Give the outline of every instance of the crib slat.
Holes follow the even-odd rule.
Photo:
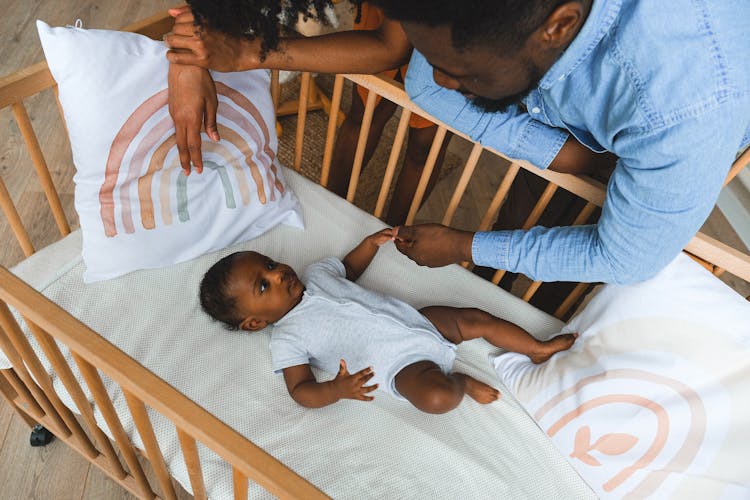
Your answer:
[[[447,208],[441,223],[449,226],[468,185],[483,150],[482,144],[476,143],[472,149],[463,170]]]
[[[729,173],[724,183],[725,186],[735,178],[738,173],[750,163],[750,147],[748,147],[735,161],[730,169]]]
[[[412,224],[418,210],[421,205],[423,198],[432,175],[433,170],[447,132],[447,128],[443,126],[439,126],[435,135],[426,161],[413,199],[406,220],[406,225]]]
[[[579,283],[568,296],[558,308],[553,315],[559,319],[562,319],[568,311],[581,296],[585,291],[589,285],[588,283]]]
[[[162,492],[162,497],[168,500],[176,500],[176,495],[172,484],[171,477],[166,466],[164,459],[145,406],[142,402],[131,393],[124,389],[122,391],[132,415],[139,434],[144,443],[146,454],[159,482]]]
[[[336,75],[334,82],[332,99],[329,114],[329,118],[321,172],[320,183],[323,187],[327,187],[328,180],[335,142],[335,136],[338,123],[338,119],[343,91],[344,79],[343,75]]]
[[[305,126],[310,89],[311,72],[302,73],[301,80],[298,103],[298,115],[295,146],[295,154],[293,166],[296,171],[300,171],[303,151],[303,146]]]
[[[70,229],[56,189],[53,182],[41,149],[29,118],[25,108],[21,102],[16,102],[12,107],[14,116],[20,129],[36,170],[38,177],[46,196],[61,235],[64,236],[70,233]]]
[[[521,229],[527,230],[535,225],[548,205],[552,198],[558,188],[556,184],[549,182]],[[497,285],[506,272],[506,270],[497,270],[493,277],[492,282]]]
[[[512,184],[521,168],[518,164],[512,163],[509,167],[498,188],[493,198],[478,227],[478,231],[487,231],[492,225],[501,207],[504,202]]]
[[[584,207],[573,222],[572,226],[580,225],[585,223],[596,208],[596,205],[588,201]],[[529,287],[521,299],[528,303],[539,288],[543,281],[534,281]]]
[[[32,322],[26,319],[27,324],[50,362],[55,372],[62,382],[71,397],[75,403],[78,410],[88,427],[90,432],[97,444],[99,452],[105,457],[109,472],[117,479],[121,480],[127,476],[108,437],[98,426],[90,403],[57,344],[50,335]]]
[[[279,70],[272,70],[271,73],[270,91],[274,110],[278,109],[280,95],[280,91]]]
[[[0,207],[3,211],[16,238],[20,245],[25,256],[27,257],[33,254],[35,250],[28,234],[23,224],[6,186],[1,177],[0,180]]]
[[[374,92],[369,92],[366,102],[359,136],[346,198],[348,202],[353,202],[364,158],[368,136],[371,125],[377,98],[379,96]]]
[[[71,411],[59,398],[49,375],[23,332],[12,316],[6,305],[2,304],[0,308],[0,323],[13,344],[23,358],[26,365],[69,431],[79,444],[82,452],[88,459],[93,459],[100,454],[90,441]],[[36,328],[29,323],[32,334]]]
[[[398,161],[407,133],[409,126],[409,122],[411,115],[411,111],[403,108],[388,160],[376,205],[374,213],[375,217],[381,218],[383,212],[388,194],[395,172]]]
[[[239,471],[234,467],[233,470],[234,500],[246,500],[248,495],[248,479]]]
[[[20,406],[22,406],[24,411],[36,420],[36,424],[44,418],[44,412],[35,399],[23,381],[19,377],[14,367],[12,370],[6,370],[5,376],[7,381],[11,386],[21,400]],[[13,355],[18,355],[8,351],[4,351],[12,365],[14,365],[14,361]],[[0,330],[0,348],[5,349],[2,332]]]
[[[193,438],[178,427],[176,427],[178,436],[181,446],[185,463],[187,467],[194,497],[197,500],[202,500],[207,498],[206,490],[196,442]]]
[[[26,404],[23,408],[41,423],[42,421],[57,435],[64,437],[70,436],[70,431],[65,425],[50,401],[31,376],[26,368],[25,360],[17,350],[8,336],[9,325],[6,320],[6,314],[10,315],[9,310],[4,302],[0,302],[0,347],[5,353],[11,363],[14,371],[19,378],[23,385],[14,387],[19,394],[23,395]],[[33,399],[25,399],[27,395]],[[11,322],[15,323],[11,316]]]
[[[73,357],[94,398],[97,405],[102,414],[127,465],[131,475],[135,480],[143,498],[153,498],[154,494],[142,469],[131,441],[124,429],[97,369],[77,354],[71,351]]]
[[[59,99],[59,88],[56,84],[53,88],[54,96],[55,94],[55,99],[61,119],[66,135],[68,135],[67,123],[65,117],[63,108],[61,103]]]
[[[528,288],[522,297],[522,301],[529,302],[530,300],[539,288],[543,282],[541,281],[534,281]]]
[[[25,421],[30,428],[33,428],[38,422],[35,420],[27,413],[20,408],[17,399],[20,397],[18,392],[13,388],[17,386],[22,386],[22,382],[18,380],[12,369],[2,369],[0,372],[0,393],[7,402],[10,407],[21,419]]]

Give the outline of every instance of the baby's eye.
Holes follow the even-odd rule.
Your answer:
[[[260,281],[259,289],[261,294],[267,289],[269,284],[267,280],[264,279]]]
[[[271,260],[268,260],[266,264],[268,270],[273,270],[277,265],[277,263]]]

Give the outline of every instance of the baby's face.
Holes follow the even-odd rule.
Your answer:
[[[229,291],[237,300],[237,312],[244,318],[253,317],[268,323],[273,323],[282,317],[300,302],[305,288],[292,268],[285,264],[278,263],[263,255],[255,252],[244,252],[236,257],[233,263],[229,285]]]

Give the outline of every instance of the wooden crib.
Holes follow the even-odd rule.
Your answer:
[[[196,442],[208,447],[233,467],[234,498],[246,498],[250,479],[275,495],[284,498],[321,498],[323,492],[128,356],[7,270],[0,267],[0,347],[12,363],[14,369],[0,370],[0,395],[29,426],[40,423],[133,494],[142,498],[177,498],[146,410],[146,405],[169,419],[176,429],[196,499],[206,496]],[[345,80],[350,80],[370,90],[346,200],[354,200],[362,167],[365,143],[377,95],[395,102],[402,110],[373,213],[381,218],[406,135],[410,113],[425,114],[408,100],[401,84],[371,76],[337,74],[328,108],[329,118],[320,178],[312,180],[326,186]],[[0,109],[11,106],[62,237],[71,232],[23,101],[56,85],[44,61],[0,79]],[[586,201],[574,224],[584,223],[605,198],[603,186],[591,179],[535,169],[530,163],[513,161],[475,230],[489,230],[519,170],[526,169],[550,182],[523,226],[534,226],[557,189],[570,191]],[[699,232],[685,250],[715,274],[727,272],[750,281],[750,256]],[[77,415],[64,405],[56,393],[49,376],[9,308],[20,312],[59,377],[77,404]],[[136,449],[127,435],[103,385],[101,373],[119,384],[146,449]],[[482,153],[501,155],[478,144],[474,144],[441,219],[434,221],[450,225]],[[468,140],[465,135],[437,121],[439,127],[408,215],[407,224],[413,222],[421,205],[441,146],[448,131]],[[36,252],[4,184],[0,178],[0,205],[26,256]],[[114,442],[98,427],[89,401],[60,351],[59,343],[68,346],[114,437]],[[157,38],[171,29],[171,18],[163,13],[125,29]],[[303,157],[308,99],[299,99],[293,167],[299,170]],[[588,284],[579,284],[554,314],[561,318],[585,292]],[[147,457],[159,485],[150,485],[137,456]],[[750,161],[748,150],[733,164],[727,183]],[[311,93],[311,74],[302,74],[300,96]],[[534,281],[523,293],[523,300],[528,301],[542,284]],[[273,96],[278,103],[278,75],[274,75]],[[499,270],[491,281],[498,283],[504,272]]]

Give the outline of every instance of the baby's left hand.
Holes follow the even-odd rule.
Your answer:
[[[366,238],[379,247],[390,241],[393,241],[395,237],[395,233],[393,228],[386,228],[371,235]]]

